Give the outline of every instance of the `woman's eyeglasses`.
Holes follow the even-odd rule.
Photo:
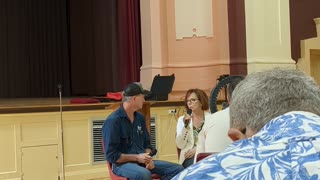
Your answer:
[[[192,103],[196,102],[198,99],[192,98],[191,99],[184,101],[187,103],[191,102]]]

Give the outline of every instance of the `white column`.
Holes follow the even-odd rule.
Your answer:
[[[245,0],[246,31],[247,55],[248,73],[259,71],[276,67],[281,67],[296,68],[295,62],[291,57],[290,25],[289,8],[289,0]]]
[[[151,86],[154,76],[158,74],[166,75],[164,67],[166,64],[167,57],[166,50],[163,49],[163,43],[167,44],[166,43],[166,38],[165,33],[162,29],[167,26],[161,26],[161,20],[165,17],[161,17],[163,9],[161,9],[165,6],[165,2],[160,0],[140,0],[141,26],[142,51],[142,66],[140,72],[140,81],[147,90]]]

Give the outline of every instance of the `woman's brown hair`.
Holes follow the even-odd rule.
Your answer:
[[[207,94],[202,90],[197,88],[195,89],[190,89],[186,92],[185,99],[185,108],[188,109],[187,100],[188,97],[193,93],[195,93],[198,99],[202,105],[202,110],[208,110],[209,108],[208,98]]]

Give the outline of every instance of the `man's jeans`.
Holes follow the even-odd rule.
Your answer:
[[[151,178],[151,174],[157,174],[161,176],[161,179],[168,180],[172,179],[173,177],[179,173],[184,169],[181,165],[165,161],[154,160],[155,169],[149,170],[135,163],[126,163],[122,165],[117,165],[113,164],[112,167],[113,171],[116,175],[126,177],[130,179],[141,180],[150,180]]]
[[[185,159],[183,163],[182,164],[183,167],[186,168],[192,165],[193,165],[194,161],[195,155],[190,158]]]

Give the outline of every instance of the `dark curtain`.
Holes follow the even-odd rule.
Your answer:
[[[1,0],[0,3],[0,78],[1,85],[0,90],[0,97],[49,97],[58,95],[57,84],[62,84],[65,95],[70,95],[69,56],[68,52],[66,2],[63,0]]]
[[[121,91],[127,83],[140,80],[140,66],[142,65],[140,27],[140,0],[134,0],[20,0],[0,0],[0,98],[15,97],[54,97],[58,95],[57,84],[63,84],[63,96],[74,96],[83,95],[88,96],[103,95],[107,92]]]
[[[121,78],[121,85],[123,86],[130,82],[136,81],[140,81],[140,68],[142,64],[141,40],[140,17],[140,4],[138,0],[118,0],[118,23],[119,23],[118,27],[119,50],[120,50],[119,54],[119,58],[120,64],[124,67]]]
[[[74,0],[70,0],[70,22],[71,56],[72,93],[75,95],[103,95],[107,92],[112,92],[121,91],[127,83],[134,81],[139,81],[140,67],[142,63],[141,56],[140,18],[140,9],[138,0]]]

